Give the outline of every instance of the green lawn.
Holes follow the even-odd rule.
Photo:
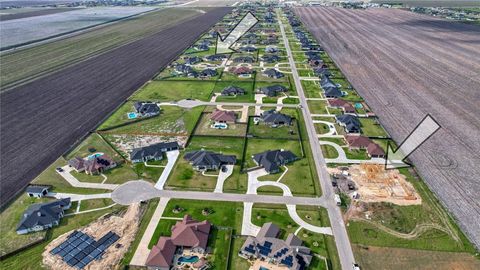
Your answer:
[[[282,149],[291,151],[300,158],[303,156],[301,147],[300,142],[296,140],[276,139],[259,139],[249,138],[247,141],[245,159],[245,167],[248,168],[256,166],[252,158],[253,155],[259,153],[269,150],[273,150]]]
[[[113,127],[122,124],[134,121],[134,119],[129,119],[126,115],[130,112],[134,112],[133,101],[127,101],[122,105],[105,121],[97,128],[100,130]]]
[[[299,139],[299,134],[296,120],[293,121],[291,126],[282,126],[274,128],[268,125],[260,123],[256,125],[253,122],[253,118],[249,118],[249,133],[255,137],[264,138]]]
[[[312,81],[301,81],[302,87],[304,91],[304,93],[307,98],[320,98],[322,97],[320,93],[321,91],[320,87],[316,82]]]
[[[326,114],[328,113],[326,107],[327,107],[327,103],[326,101],[316,100],[310,100],[308,101],[307,101],[310,111],[313,114]]]
[[[104,198],[102,199],[98,199],[82,200],[80,203],[80,211],[90,210],[105,207],[113,204],[115,202],[111,199]]]
[[[202,190],[212,191],[216,187],[217,177],[207,176],[202,175],[201,173],[193,170],[191,166],[183,157],[186,152],[203,149],[219,153],[236,155],[237,159],[237,164],[234,168],[234,173],[224,182],[224,190],[235,191],[239,192],[246,189],[246,174],[240,174],[240,165],[242,157],[244,138],[227,138],[194,136],[184,152],[182,152],[167,182],[167,186],[181,189]],[[218,175],[218,171],[208,171],[207,174]]]
[[[229,268],[227,269],[236,270],[249,270],[250,266],[249,262],[245,259],[238,256],[238,252],[241,248],[247,237],[238,235],[232,239],[232,242],[230,251],[229,264]]]
[[[217,102],[253,102],[255,101],[254,96],[253,81],[248,82],[236,80],[231,82],[225,81],[217,81],[214,88],[213,92],[216,93],[221,93],[222,90],[227,87],[233,85],[231,86],[236,86],[244,89],[245,91],[245,95],[233,96],[218,96],[216,99]]]
[[[89,136],[78,146],[66,156],[67,160],[77,156],[83,158],[93,153],[97,152],[101,152],[109,156],[118,162],[124,160],[103,138],[99,135],[94,133]]]
[[[357,149],[351,149],[351,150],[347,147],[343,147],[344,150],[346,154],[347,158],[351,159],[355,159],[364,160],[370,159],[368,156],[367,152],[365,149],[361,149],[355,150]]]
[[[317,134],[325,134],[329,132],[330,130],[327,124],[321,123],[315,123],[314,126]]]
[[[145,164],[143,163],[136,163],[132,165],[134,171],[137,175],[138,178],[142,178],[142,179],[156,183],[161,175],[164,169],[165,168],[159,167],[151,167],[145,166]],[[165,158],[159,161],[149,161],[147,164],[150,165],[166,165],[167,161],[168,161],[166,157],[163,157]]]
[[[322,152],[324,156],[324,158],[333,159],[333,158],[337,158],[339,155],[335,148],[333,146],[329,145],[321,145]]]
[[[114,168],[113,168],[102,173],[107,177],[106,184],[122,184],[126,182],[138,179],[138,176],[129,164],[124,163],[118,165]],[[82,172],[78,173],[72,170],[72,175],[82,182],[101,183],[105,180],[102,175],[89,175]]]
[[[358,118],[361,124],[361,128],[362,132],[363,135],[367,136],[378,137],[376,136],[383,137],[387,137],[388,135],[381,125],[379,124],[375,118],[365,118],[361,117],[363,118]]]
[[[197,80],[193,81],[152,81],[136,92],[131,98],[133,100],[165,101],[176,101],[188,98],[197,99],[208,101],[215,85],[215,82],[209,81],[202,81]]]

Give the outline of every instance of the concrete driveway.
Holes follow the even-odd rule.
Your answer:
[[[214,192],[217,193],[222,193],[223,191],[223,186],[225,181],[233,172],[234,165],[225,165],[226,169],[227,168],[226,172],[223,172],[221,169],[219,172],[219,176],[218,174],[216,186]]]
[[[166,154],[168,161],[159,179],[155,185],[155,189],[156,188],[160,190],[163,190],[164,186],[173,167],[180,154],[179,150],[173,150],[175,151],[170,151],[166,152]]]

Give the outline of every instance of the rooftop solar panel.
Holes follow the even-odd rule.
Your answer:
[[[61,250],[58,254],[59,256],[63,257],[68,253],[64,250]]]

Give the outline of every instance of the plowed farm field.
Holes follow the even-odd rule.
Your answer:
[[[199,16],[163,30],[144,38],[127,44],[31,82],[0,94],[1,162],[0,196],[2,205],[20,191],[37,175],[95,127],[137,89],[150,79],[226,14],[231,8],[215,8]]]
[[[442,128],[415,152],[410,157],[421,175],[430,187],[459,221],[460,225],[478,247],[480,246],[480,180],[480,116],[480,27],[447,21],[402,10],[384,9],[352,10],[335,8],[316,7],[295,9],[302,21],[326,50],[354,87],[366,100],[368,104],[379,117],[380,121],[397,143],[401,143],[427,113],[439,122]]]

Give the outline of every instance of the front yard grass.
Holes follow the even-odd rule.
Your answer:
[[[321,149],[324,156],[324,158],[330,159],[337,158],[339,155],[335,148],[333,146],[329,145],[321,145]]]
[[[381,125],[379,124],[377,119],[373,118],[368,118],[360,117],[362,118],[358,118],[361,124],[361,126],[362,134],[369,137],[388,137],[388,135]]]
[[[138,176],[132,168],[131,166],[125,163],[117,165],[117,167],[108,170],[102,173],[107,177],[105,184],[122,184],[129,181],[138,179]],[[79,172],[72,171],[71,174],[80,181],[83,182],[98,183],[102,183],[104,180],[103,176],[99,174],[97,175],[89,175],[83,172]]]
[[[152,81],[136,92],[130,99],[142,101],[146,100],[151,101],[163,101],[167,102],[172,101],[176,101],[189,98],[202,100],[204,101],[208,101],[215,85],[215,81],[203,81],[199,80],[189,81],[178,81]]]
[[[106,207],[113,204],[114,202],[112,199],[104,198],[100,199],[96,199],[82,200],[80,203],[80,211],[83,211],[95,209],[99,208]]]
[[[330,130],[329,126],[327,124],[321,123],[314,123],[314,126],[317,134],[325,134],[329,132]]]
[[[228,139],[216,137],[194,136],[187,147],[184,152],[182,152],[167,182],[167,186],[174,188],[213,191],[216,185],[217,177],[209,176],[205,176],[200,172],[194,171],[192,167],[183,157],[186,152],[203,149],[208,151],[212,151],[217,153],[230,154],[235,155],[237,159],[237,165],[234,166],[234,170],[231,176],[224,182],[224,190],[239,191],[246,190],[246,174],[240,174],[240,163],[242,158],[244,138],[228,138]],[[208,171],[206,174],[218,175],[218,171]]]
[[[320,98],[322,97],[321,93],[321,89],[317,82],[313,81],[301,81],[302,87],[307,98]]]
[[[235,80],[237,81],[230,81],[232,82],[224,81],[217,81],[214,88],[213,92],[216,93],[221,93],[221,91],[225,88],[229,86],[234,86],[242,88],[246,91],[244,95],[232,96],[218,96],[216,99],[217,102],[253,102],[255,101],[254,96],[253,81],[248,82]]]
[[[326,101],[318,100],[310,100],[308,101],[307,101],[310,111],[313,114],[327,114],[328,112],[326,106],[327,108],[327,103]]]

